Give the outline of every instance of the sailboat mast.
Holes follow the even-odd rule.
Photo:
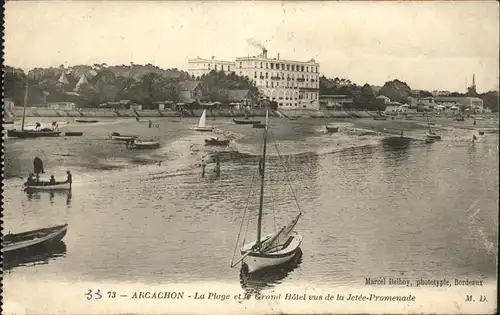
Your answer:
[[[259,170],[261,178],[260,200],[259,207],[258,219],[257,232],[257,240],[256,245],[260,247],[261,239],[262,222],[263,208],[264,193],[265,173],[266,152],[267,146],[267,132],[268,118],[268,114],[266,111],[266,124],[264,132],[264,143],[263,154],[261,160],[259,164]]]
[[[25,119],[25,115],[27,103],[28,95],[28,83],[27,81],[26,86],[24,100],[23,114],[22,121],[21,131],[24,131]]]

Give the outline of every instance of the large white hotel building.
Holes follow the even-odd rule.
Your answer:
[[[246,76],[251,79],[263,94],[268,98],[277,102],[282,109],[303,108],[319,109],[319,64],[313,59],[306,62],[285,60],[281,60],[278,53],[277,58],[268,58],[267,51],[265,48],[259,56],[238,57],[235,62],[223,61],[213,59],[205,59],[199,58],[188,60],[189,67],[188,72],[196,77],[206,74],[213,70],[221,71],[232,72],[240,76]]]

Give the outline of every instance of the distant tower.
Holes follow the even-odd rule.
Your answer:
[[[467,96],[474,97],[478,96],[476,89],[475,78],[475,74],[473,74],[472,83],[472,85],[471,86],[467,88]]]

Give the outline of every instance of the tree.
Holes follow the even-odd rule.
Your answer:
[[[401,102],[399,103],[404,103],[411,94],[411,89],[406,83],[396,79],[395,80],[389,81],[385,83],[379,92],[379,94],[387,97],[394,101]]]

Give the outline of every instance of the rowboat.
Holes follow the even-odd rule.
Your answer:
[[[259,124],[262,122],[259,120],[251,120],[247,118],[242,120],[234,119],[233,118],[233,122],[237,124]]]
[[[372,118],[375,120],[387,120],[387,117],[383,116],[376,116]]]
[[[336,127],[326,126],[326,128],[327,132],[331,133],[335,133],[338,132],[339,128],[340,127]]]
[[[66,182],[58,182],[54,183],[46,182],[39,182],[31,184],[25,183],[24,184],[25,190],[28,191],[44,191],[65,190],[70,190],[71,188],[71,184],[72,183],[64,181]]]
[[[204,110],[199,120],[198,124],[194,129],[195,131],[204,132],[209,132],[213,130],[213,127],[211,126],[207,126],[206,123],[206,110]]]
[[[115,132],[114,132],[110,135],[110,139],[112,140],[123,141],[129,141],[137,138],[137,136],[131,135],[120,135],[119,133]]]
[[[441,136],[435,133],[435,132],[430,131],[425,134],[425,135],[427,139],[440,140],[441,140]]]
[[[84,123],[96,123],[99,121],[97,120],[78,119],[75,119],[75,122]]]
[[[157,148],[161,145],[160,144],[159,140],[154,139],[148,140],[143,140],[133,139],[132,141],[131,139],[131,144],[129,146],[130,149],[134,149],[138,150],[145,149],[152,149]]]
[[[212,137],[208,139],[205,139],[205,145],[220,146],[226,146],[229,144],[230,140],[227,139],[221,140],[215,137]]]
[[[2,246],[3,247],[2,251],[5,259],[7,259],[6,256],[9,257],[26,252],[34,251],[38,249],[48,249],[53,244],[61,241],[66,234],[68,225],[64,224],[48,228],[39,229],[21,233],[12,234],[8,234],[3,237]]]
[[[266,125],[261,123],[257,123],[259,124],[253,124],[253,128],[255,128],[262,129],[266,127]]]
[[[83,132],[65,132],[65,134],[63,135],[68,136],[83,136]]]

